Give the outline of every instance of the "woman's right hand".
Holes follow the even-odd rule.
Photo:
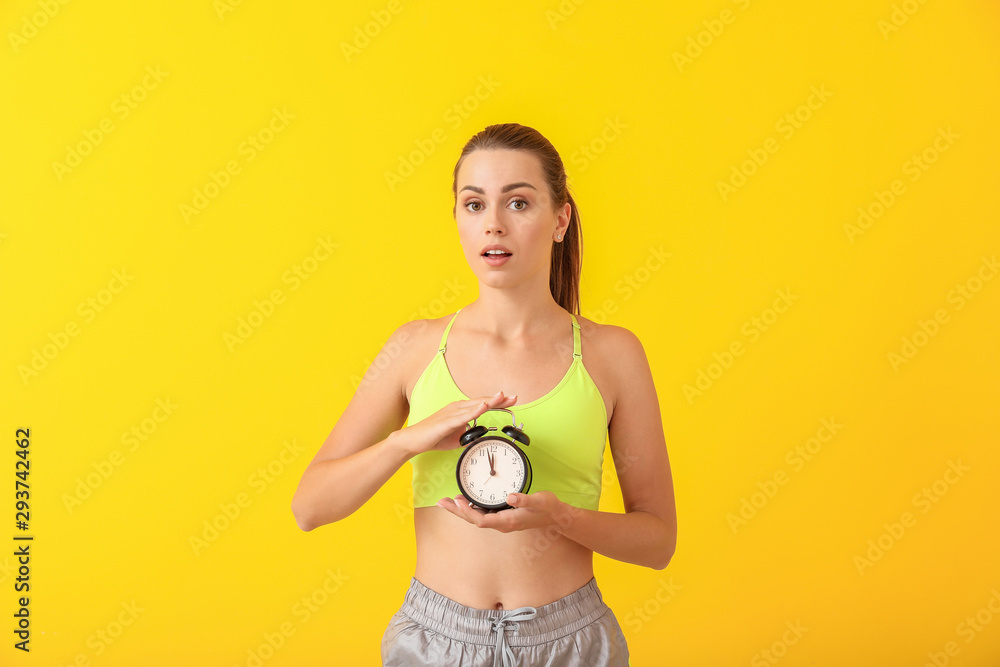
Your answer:
[[[404,428],[399,433],[407,437],[407,449],[414,455],[428,451],[444,451],[459,448],[459,438],[467,429],[471,421],[493,408],[508,408],[516,403],[517,395],[506,397],[502,391],[493,396],[452,402],[416,424]]]

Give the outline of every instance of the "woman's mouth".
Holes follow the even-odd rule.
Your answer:
[[[483,253],[482,256],[487,264],[494,267],[504,265],[513,254],[504,250],[492,249],[494,250],[489,250]]]

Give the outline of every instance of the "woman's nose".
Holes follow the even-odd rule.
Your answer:
[[[493,211],[488,211],[485,217],[485,228],[487,233],[500,234],[502,235],[505,231],[504,222],[502,218],[502,214],[492,210]]]

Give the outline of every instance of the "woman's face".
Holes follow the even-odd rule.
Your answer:
[[[456,219],[461,243],[467,261],[481,283],[496,288],[512,287],[528,281],[542,281],[547,290],[552,246],[558,235],[565,236],[570,216],[570,204],[566,203],[555,212],[539,159],[531,152],[514,150],[476,150],[466,156],[457,174]],[[488,253],[491,249],[502,254]]]

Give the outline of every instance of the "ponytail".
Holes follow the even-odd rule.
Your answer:
[[[490,125],[470,139],[464,147],[454,169],[452,190],[457,207],[457,178],[460,166],[467,155],[476,150],[508,149],[529,151],[538,157],[546,180],[551,198],[557,209],[568,202],[571,208],[569,225],[561,242],[553,242],[550,266],[550,290],[555,301],[566,310],[575,315],[580,315],[580,278],[582,266],[582,234],[579,211],[568,189],[566,172],[559,154],[548,140],[535,129],[515,123]]]

